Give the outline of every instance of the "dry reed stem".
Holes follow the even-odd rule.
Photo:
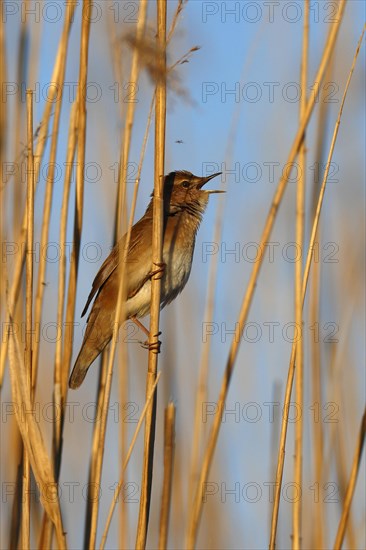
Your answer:
[[[27,232],[27,203],[26,194],[24,195],[22,179],[18,171],[14,176],[13,185],[7,189],[12,200],[11,204],[12,212],[12,234],[10,230],[9,232],[15,242],[21,218],[21,211],[24,207],[24,214],[23,218],[24,226],[24,238],[21,243],[26,246]],[[19,96],[15,98],[15,105],[14,120],[12,121],[13,133],[13,155],[17,162],[26,161],[27,145],[23,146],[22,141],[27,133],[27,125],[23,122],[27,120],[27,114],[24,110],[24,103]],[[16,78],[18,82],[24,81],[27,71],[28,51],[27,46],[29,39],[29,25],[27,20],[23,17],[19,31],[19,46],[16,58]],[[22,292],[22,299],[13,313],[14,320],[19,325],[23,319],[24,303],[24,297]],[[5,365],[2,363],[0,376],[2,380]],[[6,352],[7,343],[1,349],[1,353],[4,358],[3,349],[4,347]],[[29,0],[23,4],[28,7]]]
[[[361,460],[366,431],[366,408],[365,408],[361,422],[359,434],[357,441],[350,477],[348,484],[343,507],[342,513],[334,545],[334,550],[341,550],[345,533],[348,518],[351,506]]]
[[[337,426],[337,429],[333,429],[331,439],[333,446],[334,453],[328,454],[325,461],[327,469],[324,471],[329,472],[333,461],[335,459],[336,480],[340,497],[338,501],[338,505],[341,513],[344,499],[347,491],[348,473],[347,456],[349,447],[344,443],[347,441],[347,429],[345,429],[344,424],[340,422]],[[346,548],[357,548],[354,521],[350,514],[347,519],[346,534],[347,543]],[[336,384],[334,384],[336,389],[334,395],[334,401],[341,404],[345,403]],[[336,361],[335,352],[330,359],[329,372],[334,367],[338,367],[340,360]],[[342,331],[346,331],[350,324],[348,319],[342,318]],[[347,362],[349,358],[346,350],[342,353],[343,359],[343,365]],[[335,380],[334,375],[330,376]]]
[[[218,405],[220,413],[215,416],[211,430],[193,507],[192,519],[189,529],[188,548],[194,548],[202,507],[201,491],[208,475],[216,445],[221,423],[221,412],[226,399],[231,377],[241,340],[240,335],[247,318],[264,254],[254,265],[242,304],[234,336],[232,341],[219,396]],[[288,181],[289,174],[283,174],[276,190],[260,241],[260,248],[262,251],[270,236],[279,206]],[[346,0],[341,0],[339,8],[338,19],[332,26],[326,42],[321,60],[314,82],[320,84],[323,79],[325,69],[334,46],[344,9]],[[307,103],[305,114],[299,127],[287,160],[288,165],[292,165],[297,155],[308,123],[315,104],[316,96],[312,95]]]
[[[0,180],[1,184],[0,193],[0,210],[1,214],[0,229],[0,236],[1,242],[5,242],[5,221],[6,193],[3,184],[5,176],[4,171],[5,164],[4,163],[6,152],[6,141],[5,136],[7,135],[8,125],[7,117],[8,119],[7,105],[5,101],[1,101],[0,104]],[[5,26],[4,19],[2,16],[0,19],[0,82],[6,82],[8,73],[7,68],[6,49]],[[0,280],[5,281],[5,266],[2,260],[0,267]],[[0,310],[1,314],[5,309],[5,300],[1,299]],[[1,298],[5,297],[3,290],[3,285],[1,285]]]
[[[89,485],[87,499],[84,532],[84,548],[89,548],[91,539],[93,512],[93,504],[94,500],[99,498],[99,494],[100,486],[95,485],[100,470],[101,471],[100,452],[104,445],[104,441],[101,440],[101,423],[97,420],[94,424],[92,445],[89,469],[89,476],[88,481]],[[103,402],[105,398],[105,392],[109,361],[108,360],[108,352],[101,353],[101,365],[99,371],[99,377],[96,393],[96,397],[98,416],[98,420],[103,407]]]
[[[19,430],[15,428],[14,439],[14,447],[17,451],[14,457],[14,462],[18,464],[18,469],[16,479],[17,489],[13,500],[11,524],[10,544],[14,547],[18,546],[22,510],[23,472],[28,482],[30,473],[28,460],[24,471],[24,450]],[[2,220],[6,219],[5,209],[7,204],[6,195],[8,195],[8,200],[12,201],[12,226],[9,230],[7,237],[16,237],[21,215],[21,210],[24,206],[23,187],[19,173],[14,178],[14,182],[12,187],[6,185],[9,176],[1,179],[2,200],[4,208],[1,213],[3,214]],[[25,132],[23,132],[23,124],[26,119],[24,115],[24,103],[17,97],[14,118],[12,124],[14,140],[13,145],[13,154],[17,161],[26,161],[27,144],[23,148],[21,141]],[[23,79],[26,69],[27,31],[28,27],[24,19],[21,24],[19,39],[19,46],[17,60],[17,79]],[[1,50],[2,55],[1,68],[5,78],[0,80],[3,84],[7,82],[7,72],[5,52],[5,19],[1,17],[2,38],[3,42]],[[22,299],[13,313],[15,322],[18,327],[23,320],[24,304],[23,293]],[[7,341],[2,342],[0,353],[2,359],[0,369],[0,385],[2,384],[7,346]],[[25,199],[24,222],[24,241],[27,237],[27,208]],[[2,146],[2,155],[6,155],[5,136],[6,138],[5,128],[1,136]],[[1,109],[6,118],[8,101],[4,99],[1,103]],[[1,285],[2,298],[4,298],[7,291],[7,285]],[[1,307],[5,307],[5,317],[6,321],[6,305],[7,299],[0,299]],[[1,166],[2,177],[5,164],[2,159]],[[7,273],[4,273],[0,280],[4,282]],[[29,521],[29,511],[25,512],[28,517],[25,521]],[[5,228],[1,236],[5,237]],[[3,269],[5,264],[1,261]],[[6,240],[2,238],[1,243]]]
[[[157,376],[150,393],[147,398],[145,404],[138,422],[125,459],[122,467],[120,479],[115,492],[115,496],[112,500],[109,510],[108,515],[102,537],[100,546],[100,550],[104,549],[113,514],[114,509],[119,497],[120,492],[122,488],[124,480],[123,476],[128,464],[133,450],[141,427],[145,418],[146,413],[149,405],[152,399],[154,394],[162,372],[158,372]]]
[[[53,105],[58,92],[58,86],[54,86],[49,89],[47,101],[43,112],[42,121],[39,131],[37,144],[35,151],[34,158],[37,160],[35,168],[35,184],[36,186],[48,135],[48,127]],[[25,252],[22,246],[21,250],[16,258],[8,300],[10,313],[12,314],[16,305],[19,294],[21,279],[25,258]],[[61,84],[59,78],[61,62],[65,54],[65,45],[61,40],[57,52],[55,64],[50,81]],[[3,380],[7,351],[8,340],[6,339],[1,348],[0,353],[0,388],[1,390]],[[74,13],[77,4],[72,0],[68,6],[67,33],[69,36]],[[17,241],[24,242],[26,238],[27,225],[26,224],[26,209],[24,213],[20,232]],[[9,317],[8,313],[5,322],[9,324]]]
[[[27,89],[26,94],[27,124],[27,201],[26,205],[27,215],[27,243],[26,266],[26,327],[24,360],[26,375],[26,383],[30,401],[32,400],[32,365],[33,343],[33,334],[32,330],[33,324],[33,253],[34,231],[34,164],[33,141],[33,92]],[[21,530],[22,549],[30,548],[30,494],[31,474],[28,454],[25,448],[23,459],[22,509]]]
[[[130,101],[127,106],[124,134],[121,142],[122,144],[120,159],[119,175],[116,206],[116,220],[114,240],[117,242],[121,236],[121,227],[123,207],[126,208],[126,190],[128,166],[128,161],[130,153],[131,140],[136,104],[134,101]],[[147,0],[140,0],[139,7],[139,14],[136,27],[136,42],[138,43],[143,38],[146,23],[147,9],[148,4]],[[130,83],[137,83],[139,79],[140,65],[140,50],[137,46],[133,50],[129,80]],[[122,232],[125,233],[125,228],[122,227]]]
[[[166,41],[168,45],[171,40],[172,38],[176,28],[179,18],[180,15],[185,6],[185,4],[189,1],[187,0],[178,0],[178,2],[176,10],[173,17],[170,29],[168,33],[167,39]]]
[[[46,512],[55,526],[58,545],[60,549],[66,548],[65,536],[63,531],[60,504],[58,499],[57,488],[52,470],[51,461],[47,453],[45,444],[37,421],[34,414],[29,414],[33,409],[30,392],[29,377],[20,349],[18,336],[11,330],[8,335],[9,345],[9,367],[12,395],[17,423],[20,431],[25,449],[28,455],[34,477],[39,487],[40,500]],[[11,312],[8,311],[9,317],[12,321]]]
[[[310,353],[311,371],[311,387],[312,397],[311,402],[319,404],[320,409],[322,408],[323,398],[321,384],[321,366],[320,345],[312,338],[310,343],[311,349]],[[312,432],[313,442],[312,446],[313,450],[313,457],[314,476],[315,482],[322,486],[323,482],[323,464],[324,438],[322,422],[313,422],[313,428]],[[318,322],[319,314],[318,310],[320,297],[320,262],[314,262],[313,266],[309,293],[310,317],[310,326],[314,326],[314,323]],[[312,534],[313,538],[310,542],[311,546],[322,549],[324,546],[325,517],[323,503],[323,499],[319,499],[313,515],[313,530]],[[319,243],[319,231],[316,236],[316,239]]]
[[[163,229],[163,196],[165,152],[166,104],[166,23],[167,7],[166,0],[157,0],[157,49],[159,53],[158,64],[160,78],[157,83],[156,92],[155,117],[155,147],[153,215],[152,254],[152,270],[162,263]],[[146,544],[151,494],[156,414],[156,405],[157,399],[155,394],[154,398],[147,411],[145,427],[143,466],[140,503],[136,543],[136,549],[144,549]],[[156,345],[159,331],[161,278],[153,276],[151,282],[151,297],[149,346]],[[158,359],[158,354],[150,348],[148,359],[148,368],[146,384],[146,394],[148,396],[156,378]]]
[[[64,338],[63,321],[63,315],[65,296],[66,264],[66,255],[63,253],[60,258],[59,263],[59,268],[57,318],[57,326],[59,330],[59,337],[56,342],[54,364],[54,378],[61,381],[61,390],[54,399],[54,405],[58,403],[66,404],[67,373],[62,373],[61,369],[62,359],[62,347]],[[75,155],[77,130],[76,126],[77,108],[77,103],[74,102],[71,109],[66,161],[63,195],[60,217],[60,232],[59,243],[66,243],[67,221],[73,162]],[[45,513],[43,520],[39,543],[40,548],[47,548],[51,546],[52,530],[52,526],[47,515]],[[57,442],[55,438],[53,440],[53,455],[55,479],[58,481],[60,471],[62,451],[62,436],[60,448],[56,447]],[[33,385],[37,381],[33,377]],[[64,411],[59,410],[62,416]],[[60,415],[56,414],[55,419]]]
[[[79,74],[77,104],[78,113],[77,136],[77,151],[76,190],[75,218],[73,251],[72,258],[73,272],[69,282],[69,298],[68,309],[74,310],[75,304],[77,277],[82,226],[83,214],[84,180],[85,153],[86,141],[86,96],[85,91],[87,83],[88,57],[89,50],[90,18],[84,14],[82,19]],[[93,4],[93,0],[83,0],[83,11],[91,15],[91,8]],[[70,345],[67,351],[72,351],[72,346]]]
[[[16,74],[17,82],[25,81],[28,67],[27,62],[29,61],[28,44],[30,39],[29,32],[29,22],[27,18],[22,18],[19,33],[19,48],[17,58],[17,70]],[[27,115],[24,112],[24,104],[20,97],[16,97],[16,104],[14,130],[14,157],[17,159],[21,157],[22,142],[23,136],[23,122]],[[13,226],[13,237],[15,240],[20,223],[21,215],[21,208],[24,203],[24,199],[21,179],[19,174],[15,174],[13,188],[13,202],[12,206],[13,214],[12,218]],[[16,320],[20,319],[19,310],[14,312]],[[25,8],[29,8],[29,0],[24,1]]]
[[[85,92],[87,81],[90,20],[88,16],[91,12],[92,0],[83,0],[82,8],[83,12],[81,27],[80,60],[77,98],[76,102],[77,118],[77,157],[76,180],[76,192],[73,246],[71,256],[66,318],[65,326],[71,327],[74,317],[79,255],[83,214],[84,176],[86,135],[86,96]],[[63,412],[66,400],[67,387],[65,380],[69,367],[72,351],[72,335],[68,334],[68,338],[64,337],[64,344],[61,368],[55,369],[54,388],[53,398],[56,409]],[[55,463],[59,463],[62,446],[63,414],[57,416],[58,421],[54,423],[53,444],[55,456]],[[68,139],[73,139],[72,132]],[[68,151],[72,149],[69,142]]]
[[[94,424],[92,446],[89,471],[87,503],[84,536],[84,548],[95,548],[96,542],[97,523],[99,510],[99,503],[95,504],[99,499],[100,486],[104,452],[106,425],[102,423],[108,418],[102,413],[105,408],[106,388],[108,372],[110,361],[107,353],[103,353],[101,357],[101,365],[97,389],[97,402],[98,420]],[[108,397],[107,407],[109,403],[109,395]]]
[[[74,102],[71,108],[67,146],[65,175],[64,180],[62,203],[60,217],[59,243],[61,244],[66,242],[68,214],[72,172],[72,168],[75,156],[77,140],[77,102]],[[62,348],[64,344],[65,335],[63,329],[63,314],[65,302],[66,272],[66,254],[63,253],[60,258],[58,276],[58,295],[57,318],[57,326],[59,327],[60,335],[56,342],[55,355],[55,379],[61,382],[61,394],[66,402],[67,382],[67,372],[63,373],[61,368],[62,362]]]
[[[113,364],[118,334],[118,320],[121,311],[122,295],[122,285],[120,285],[111,347],[108,357],[107,366],[107,370],[103,369],[101,373],[103,382],[99,387],[98,407],[100,403],[102,408],[98,409],[98,418],[100,418],[100,423],[93,439],[93,450],[91,460],[91,474],[93,481],[88,497],[91,501],[90,512],[90,525],[86,527],[90,534],[88,542],[86,539],[84,546],[93,550],[96,546],[96,537],[98,524],[99,504],[99,498],[95,495],[99,492],[105,447],[104,443],[105,441],[106,428],[113,370]]]
[[[328,155],[326,167],[323,178],[314,219],[312,229],[304,272],[302,294],[302,305],[303,307],[305,298],[310,269],[312,261],[314,247],[327,180],[328,176],[335,144],[337,137],[344,104],[347,93],[365,30],[364,28],[357,46],[341,103],[332,138],[330,149]],[[274,549],[275,545],[279,506],[285,455],[285,451],[287,432],[287,412],[290,404],[296,357],[296,343],[293,343],[285,393],[285,398],[284,413],[281,426],[281,432],[278,456],[274,504],[272,518],[271,530],[270,549]]]
[[[127,243],[129,243],[135,212],[140,181],[143,162],[145,156],[147,143],[148,139],[154,105],[155,99],[155,94],[154,92],[151,102],[148,115],[145,131],[143,139],[137,174],[134,187],[130,213],[129,223],[127,237]],[[128,246],[125,247],[128,249]]]
[[[310,347],[311,381],[312,403],[319,403],[320,409],[323,402],[323,398],[321,386],[321,362],[320,345],[312,337],[309,342]],[[316,152],[316,166],[323,166],[324,162],[324,155],[325,133],[327,126],[329,111],[329,103],[324,101],[326,93],[324,86],[321,92],[317,125],[317,134],[315,150]],[[323,468],[323,444],[324,438],[322,422],[314,422],[312,431],[313,443],[313,457],[314,479],[321,487],[324,478],[327,474]],[[314,262],[312,270],[310,275],[311,279],[309,287],[309,323],[311,327],[319,320],[320,288],[320,262]],[[323,499],[319,499],[317,506],[313,508],[313,528],[310,541],[310,546],[320,549],[324,548],[324,533],[326,529],[325,523],[326,517],[324,512]],[[315,215],[318,195],[321,182],[319,176],[314,174],[310,213],[312,217]],[[325,77],[325,81],[332,81],[334,58],[332,56]],[[316,237],[316,242],[319,242],[319,237],[320,229],[319,227]]]
[[[136,103],[132,101],[127,104],[127,109],[123,135],[121,143],[120,161],[116,205],[116,211],[114,237],[114,244],[116,244],[121,236],[121,228],[124,234],[126,230],[127,194],[126,190],[127,186],[127,176],[132,134]],[[128,386],[127,380],[128,366],[128,360],[127,347],[121,343],[118,358],[119,356],[120,394],[121,403],[128,400],[127,390]],[[148,4],[147,0],[140,0],[138,12],[138,18],[136,28],[136,39],[137,43],[142,39],[146,25],[147,11]],[[140,65],[139,61],[140,53],[140,48],[134,48],[133,50],[129,80],[130,83],[138,83],[140,72]],[[120,547],[123,543],[123,537],[126,530],[122,528],[127,525],[127,507],[121,502],[120,508],[121,518],[119,531],[120,535]],[[120,442],[122,454],[126,446],[126,427],[123,422],[121,425]],[[126,289],[124,273],[123,272],[121,283],[123,285],[122,306],[122,318],[125,318],[125,311]],[[129,246],[130,235],[128,235],[128,240],[123,252],[124,266]],[[121,49],[121,41],[119,41],[119,46]],[[121,106],[121,117],[123,112]],[[116,66],[116,75],[118,70]]]
[[[302,253],[304,241],[304,210],[306,175],[306,150],[305,133],[299,152],[299,165],[300,175],[297,185],[296,210],[296,243],[301,252],[300,257],[295,263],[295,324],[297,331],[300,331],[300,335],[297,339],[297,346],[296,355],[297,359],[296,380],[296,402],[300,409],[303,410],[303,334],[302,297]],[[309,34],[309,0],[305,0],[303,31],[303,38],[300,83],[301,92],[302,91],[299,116],[300,122],[305,112],[307,99],[306,97],[308,66]],[[303,415],[300,415],[295,424],[295,450],[294,481],[297,487],[301,490],[302,486],[303,440]],[[299,550],[302,546],[301,539],[302,498],[294,499],[293,510],[293,532],[292,549]]]
[[[118,379],[119,399],[120,403],[125,403],[129,402],[129,396],[128,392],[129,388],[128,367],[128,348],[121,343],[117,354],[118,360]],[[118,544],[119,548],[128,548],[129,528],[128,511],[126,505],[125,507],[122,499],[119,504],[118,536],[119,534]],[[125,456],[127,448],[127,441],[128,429],[126,423],[122,421],[120,428],[119,452],[121,457]],[[122,466],[122,461],[120,464],[120,471]]]
[[[119,399],[120,403],[125,403],[129,402],[129,388],[128,365],[129,356],[128,355],[128,347],[122,342],[120,342],[117,357],[118,388],[119,392]],[[124,506],[123,498],[119,503],[118,520],[118,543],[119,548],[128,548],[129,532],[129,522],[127,506]],[[128,427],[125,422],[121,422],[119,433],[120,434],[119,443],[119,456],[124,457],[128,448],[127,435],[128,437]],[[119,468],[122,473],[122,459]]]
[[[63,99],[63,86],[59,86],[59,95],[55,106],[53,122],[49,162],[50,169],[47,175],[45,194],[43,209],[43,215],[41,235],[41,251],[47,247],[48,238],[52,204],[57,152],[62,103]],[[41,325],[43,302],[45,287],[44,283],[46,271],[46,254],[41,254],[38,270],[38,277],[35,301],[35,339],[33,363],[33,372],[32,385],[35,387],[38,368],[39,357]],[[61,58],[59,71],[58,75],[60,84],[64,82],[66,68],[66,64],[68,44],[68,22],[66,17],[64,23],[61,41],[64,46],[64,56]]]
[[[1,82],[7,82],[7,66],[6,49],[5,26],[5,22],[3,16],[0,20],[0,78]],[[2,160],[4,157],[6,149],[6,142],[5,138],[7,129],[7,113],[6,102],[2,101],[0,104],[0,130],[1,128],[0,137],[0,159]],[[4,167],[2,163],[0,165],[1,183],[2,185],[4,181],[3,172]]]
[[[94,0],[83,0],[82,8],[83,12],[81,31],[80,58],[77,100],[78,118],[77,155],[76,182],[75,213],[73,247],[71,256],[66,321],[72,323],[74,318],[78,267],[83,215],[84,177],[86,135],[86,96],[85,92],[87,83],[88,57],[89,47],[90,23],[90,18],[85,15],[91,13],[91,8]],[[68,372],[72,353],[72,337],[63,350],[63,364],[62,369]]]
[[[171,401],[165,409],[164,426],[164,471],[163,486],[160,519],[159,544],[159,550],[165,550],[167,547],[169,520],[171,501],[173,471],[175,444],[175,424],[176,410],[173,403]]]

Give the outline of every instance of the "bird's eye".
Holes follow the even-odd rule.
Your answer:
[[[187,181],[183,181],[182,183],[182,187],[184,188],[188,188],[189,186],[189,182]]]

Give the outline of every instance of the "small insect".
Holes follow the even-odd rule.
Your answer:
[[[185,142],[182,140],[176,140],[175,143],[179,144],[183,144]]]

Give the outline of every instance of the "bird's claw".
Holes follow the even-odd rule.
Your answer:
[[[159,340],[153,342],[149,342],[148,340],[144,342],[139,342],[143,348],[153,352],[157,354],[160,353],[160,350],[162,342]],[[155,336],[154,334],[154,338],[156,338],[162,334],[160,330]]]
[[[160,279],[163,277],[166,267],[166,263],[164,262],[153,262],[153,265],[157,267],[158,268],[150,272],[150,278],[154,277],[155,275],[155,280]]]

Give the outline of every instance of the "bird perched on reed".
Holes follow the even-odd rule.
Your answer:
[[[209,194],[223,192],[218,190],[208,190],[203,188],[207,182],[222,173],[216,173],[206,177],[198,177],[187,171],[175,171],[164,177],[163,206],[163,265],[156,270],[152,269],[152,248],[153,200],[152,198],[143,217],[132,227],[125,269],[126,292],[125,315],[121,322],[127,319],[135,319],[143,317],[149,313],[151,296],[151,277],[161,270],[161,292],[160,307],[167,305],[182,291],[188,280],[191,271],[196,235],[208,202]],[[82,315],[84,316],[92,300],[96,296],[87,323],[84,339],[69,381],[69,387],[75,389],[81,385],[90,366],[112,338],[120,279],[119,263],[122,259],[126,235],[124,235],[114,248],[101,267],[95,278]]]

